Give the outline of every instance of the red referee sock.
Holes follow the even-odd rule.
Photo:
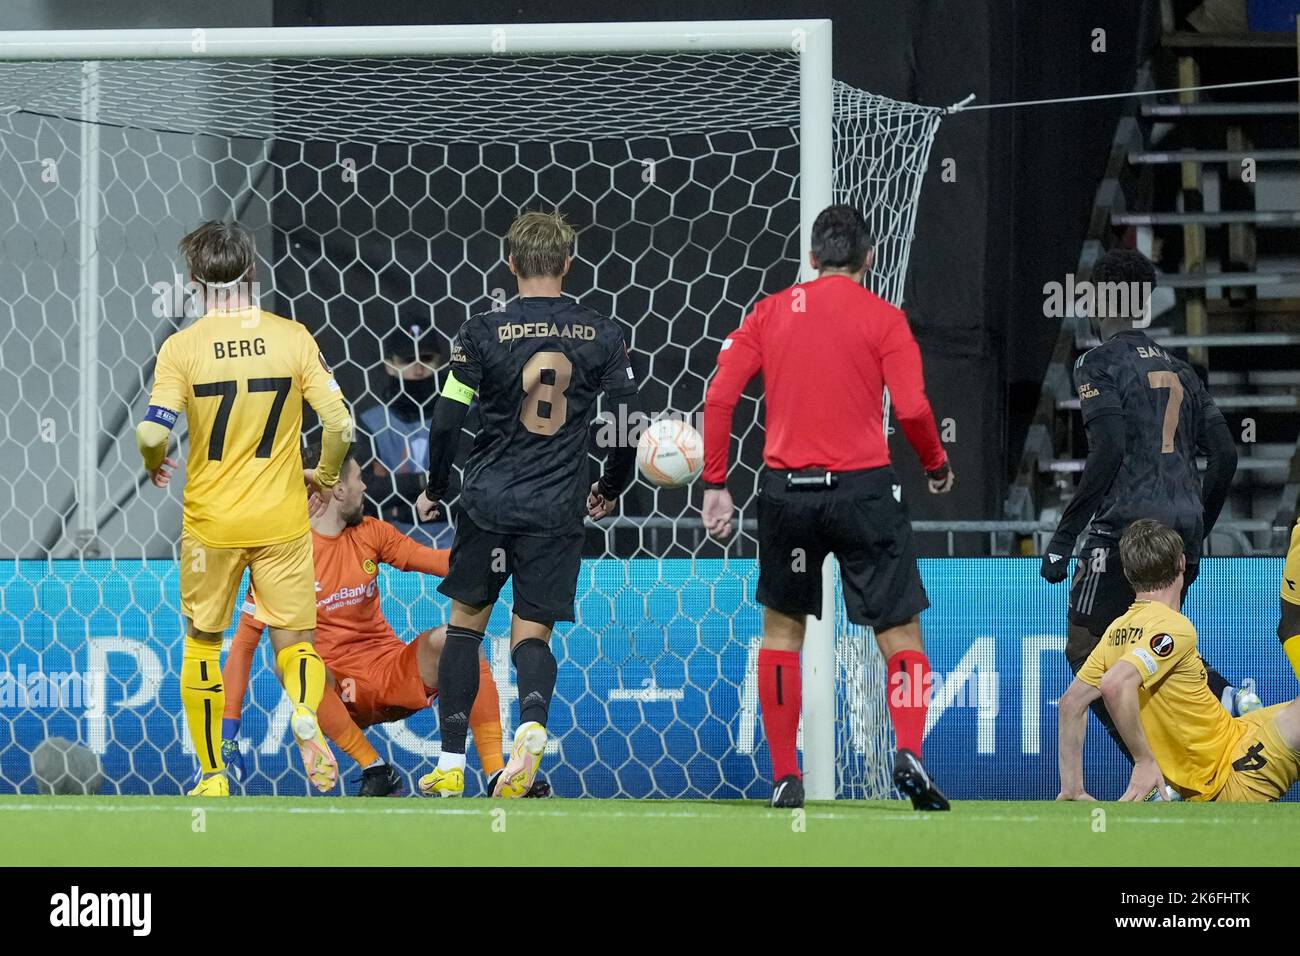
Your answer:
[[[758,687],[762,719],[772,761],[774,782],[790,775],[801,777],[797,753],[797,734],[801,711],[802,690],[800,652],[761,649],[758,658]]]
[[[888,661],[887,702],[899,749],[909,749],[920,758],[928,709],[926,698],[930,685],[928,678],[931,670],[927,655],[922,651],[909,649],[896,652]]]

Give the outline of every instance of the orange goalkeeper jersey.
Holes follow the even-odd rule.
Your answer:
[[[326,536],[312,531],[316,575],[317,619],[315,647],[329,668],[348,674],[369,673],[369,665],[376,658],[404,646],[382,613],[378,580],[378,564],[445,577],[448,570],[448,550],[433,549],[413,541],[385,522],[367,516],[359,525],[346,528],[338,536]],[[260,634],[263,625],[256,621],[255,594],[250,590],[243,611]],[[241,628],[251,622],[241,618]]]

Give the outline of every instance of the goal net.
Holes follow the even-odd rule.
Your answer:
[[[320,342],[376,459],[387,439],[426,412],[385,365],[385,344],[398,329],[429,326],[435,366],[464,319],[515,294],[501,254],[504,229],[523,208],[561,208],[580,231],[567,291],[624,325],[647,411],[696,417],[720,344],[756,299],[798,281],[800,268],[800,53],[796,50],[613,54],[381,56],[315,58],[43,59],[0,63],[0,398],[6,413],[0,448],[0,792],[37,791],[31,753],[49,737],[78,741],[99,756],[106,793],[177,793],[195,766],[179,703],[180,618],[175,561],[184,470],[167,493],[145,483],[132,433],[146,406],[156,352],[166,336],[194,319],[176,241],[206,218],[236,219],[254,232],[262,308],[303,321]],[[618,518],[589,529],[575,624],[557,628],[558,679],[546,772],[561,796],[764,797],[771,768],[762,738],[754,673],[760,630],[750,502],[761,463],[760,391],[753,387],[736,412],[732,489],[746,522],[725,551],[701,531],[695,493],[633,486]],[[891,302],[901,302],[916,205],[939,112],[834,84],[834,196],[867,210],[878,248],[871,286]],[[875,641],[837,621],[837,791],[844,796],[887,796],[889,731]],[[309,790],[288,736],[286,707],[265,646],[257,656],[241,729],[251,793],[304,794]],[[388,618],[403,639],[447,619],[434,579],[382,569],[378,578]],[[413,775],[438,754],[435,714],[428,712],[368,732],[382,754]],[[446,546],[445,528],[414,528],[399,466],[366,461],[372,504],[413,534]],[[503,607],[487,631],[507,740],[516,717]],[[413,428],[407,452],[423,468],[422,428]]]

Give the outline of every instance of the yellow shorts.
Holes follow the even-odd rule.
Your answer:
[[[1282,599],[1294,604],[1300,604],[1300,521],[1292,529],[1285,561],[1280,590],[1280,595]]]
[[[205,545],[186,531],[181,537],[180,586],[182,611],[198,631],[222,633],[231,625],[239,585],[244,569],[248,568],[257,599],[258,619],[271,626],[294,631],[312,630],[316,625],[315,569],[310,531],[290,541],[250,548],[216,548]]]
[[[1287,704],[1279,704],[1250,712],[1233,720],[1243,733],[1231,751],[1232,771],[1225,785],[1213,799],[1219,802],[1268,802],[1278,800],[1300,777],[1300,755],[1285,744],[1276,726],[1277,715]]]

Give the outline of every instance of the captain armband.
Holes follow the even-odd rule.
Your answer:
[[[449,373],[441,393],[442,397],[467,405],[470,405],[475,395],[474,389],[458,381],[453,373]]]
[[[153,405],[149,405],[143,418],[143,422],[150,422],[158,424],[169,430],[174,427],[178,419],[178,413],[169,409]]]

